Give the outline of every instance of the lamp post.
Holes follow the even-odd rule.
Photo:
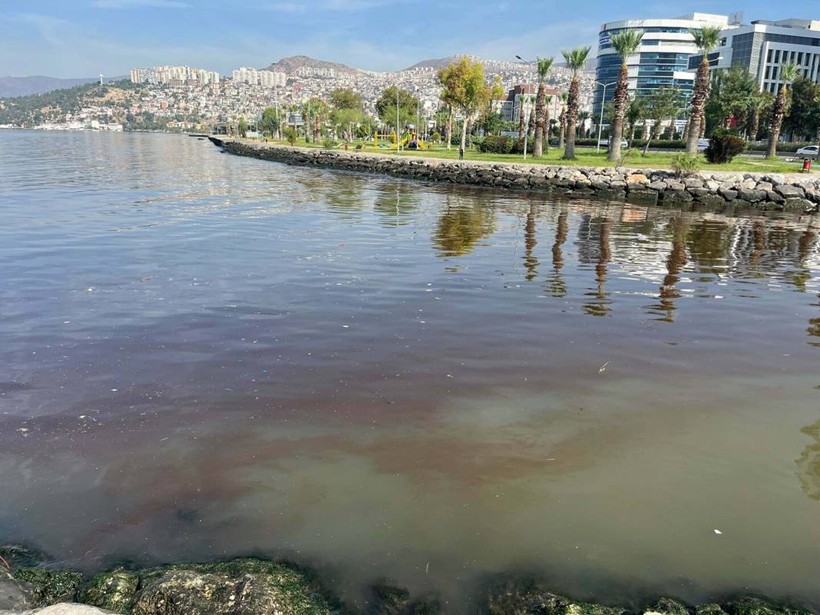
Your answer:
[[[605,84],[596,80],[595,83],[603,87],[602,94],[600,115],[599,119],[598,128],[598,137],[596,147],[596,153],[600,152],[600,146],[602,130],[602,126],[603,116],[605,101],[605,94],[607,87],[618,84],[615,82]]]
[[[396,88],[396,122],[397,120],[396,127],[396,141],[397,153],[400,149],[399,128],[400,117],[399,112],[399,88],[397,83]]]
[[[523,158],[526,161],[527,153],[527,146],[529,127],[529,115],[530,111],[529,109],[529,105],[527,105],[527,114],[525,118],[524,129]],[[516,54],[516,58],[529,66],[533,65],[536,62],[532,61],[526,61],[520,56]],[[525,101],[523,90],[522,92],[522,98],[521,109],[520,113],[524,113]],[[525,88],[528,84],[525,84]]]

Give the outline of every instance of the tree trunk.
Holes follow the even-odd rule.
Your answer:
[[[459,154],[459,158],[463,159],[465,154],[466,148],[466,144],[467,134],[468,130],[469,118],[465,116],[463,123]]]
[[[544,110],[544,123],[545,125],[542,130],[543,142],[544,153],[548,153],[549,151],[551,135],[550,134],[550,119],[549,108],[545,103]]]
[[[780,90],[775,101],[773,112],[767,152],[767,158],[777,158],[777,146],[786,110],[787,87],[783,85]]]
[[[621,141],[623,137],[623,130],[624,118],[628,101],[628,69],[625,59],[621,65],[615,92],[613,99],[614,103],[614,115],[610,134],[608,159],[612,161],[621,159]]]
[[[449,150],[451,149],[452,138],[453,126],[453,109],[451,105],[448,111],[450,111],[447,122],[446,127],[446,149]]]
[[[559,148],[562,149],[565,147],[566,125],[566,109],[563,109],[559,117]]]
[[[521,99],[519,113],[518,138],[519,140],[523,140],[524,136],[525,120],[525,115],[524,110],[525,106],[524,101],[525,100],[524,96],[523,89],[522,90]]]
[[[580,80],[576,75],[572,80],[569,92],[566,115],[567,115],[566,140],[565,152],[563,158],[565,159],[572,160],[576,158],[575,153],[575,134],[578,110],[580,89]]]
[[[749,136],[751,141],[756,141],[758,136],[760,119],[760,110],[755,109],[752,115],[750,131],[750,135]]]
[[[697,156],[697,144],[701,132],[701,128],[704,124],[703,119],[705,105],[708,97],[710,85],[709,72],[709,65],[706,53],[704,58],[697,70],[691,103],[691,107],[689,131],[687,140],[686,153],[692,156]]]
[[[541,157],[543,154],[544,129],[545,121],[544,117],[545,113],[545,107],[546,93],[544,84],[542,81],[539,85],[536,100],[535,114],[536,118],[536,124],[533,157]]]

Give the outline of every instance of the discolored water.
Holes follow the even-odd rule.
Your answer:
[[[0,132],[0,539],[32,542],[66,562],[91,571],[123,558],[145,562],[216,558],[252,552],[314,564],[352,601],[365,583],[387,576],[417,592],[439,591],[455,613],[466,609],[481,583],[495,573],[526,571],[547,577],[556,589],[582,597],[632,598],[661,593],[695,601],[748,589],[820,604],[820,260],[817,217],[737,217],[447,187],[275,164],[224,155],[208,143],[187,137],[138,134]]]

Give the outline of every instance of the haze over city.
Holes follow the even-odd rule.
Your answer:
[[[507,0],[501,2],[372,0],[315,0],[302,2],[241,0],[229,3],[213,0],[80,0],[72,2],[11,0],[0,5],[0,76],[46,75],[64,78],[104,75],[126,75],[130,67],[166,64],[200,66],[226,74],[238,66],[264,66],[281,57],[302,54],[376,71],[400,70],[424,59],[466,53],[491,59],[510,60],[517,56],[558,55],[561,49],[588,43],[596,49],[600,24],[619,19],[675,16],[694,11],[727,14],[743,11],[748,19],[775,19],[805,15],[808,5],[794,0],[772,3],[755,0],[704,0],[675,3],[651,2],[640,6],[626,1],[585,0],[581,8],[555,1]]]

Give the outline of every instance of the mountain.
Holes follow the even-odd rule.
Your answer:
[[[70,88],[80,85],[96,82],[99,78],[87,78],[65,79],[42,76],[29,76],[27,77],[0,77],[0,98],[4,98],[26,96],[33,94],[42,94],[53,90]]]
[[[423,60],[404,70],[409,71],[416,69],[429,68],[437,70],[446,66],[450,63],[458,60],[457,55],[444,58],[432,59]]]
[[[342,64],[315,59],[307,56],[292,56],[281,59],[277,62],[271,64],[265,70],[284,72],[290,75],[295,73],[299,68],[329,69],[333,69],[338,72],[351,73],[359,73],[361,71]]]

